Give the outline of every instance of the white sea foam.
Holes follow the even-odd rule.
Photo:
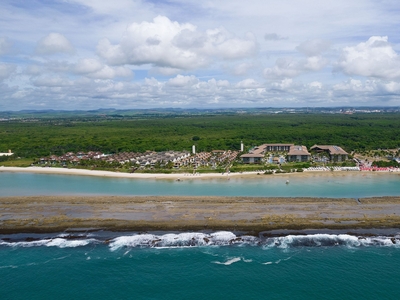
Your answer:
[[[110,251],[115,251],[121,248],[179,248],[213,246],[227,246],[231,245],[242,246],[246,245],[261,246],[265,249],[276,248],[283,249],[287,249],[299,247],[332,247],[339,246],[351,248],[375,246],[400,248],[400,236],[390,237],[383,236],[369,237],[361,237],[345,234],[337,234],[289,235],[280,237],[264,238],[260,238],[252,236],[238,236],[228,230],[211,233],[190,232],[177,234],[171,233],[162,235],[148,234],[135,234],[128,236],[119,236],[105,243],[109,243]],[[0,246],[23,247],[38,247],[42,246],[63,248],[72,247],[80,247],[95,243],[101,243],[101,241],[93,237],[89,238],[69,239],[67,234],[61,234],[56,237],[32,241],[23,241],[13,242],[0,240]]]
[[[263,239],[250,236],[236,236],[233,232],[221,231],[209,234],[201,233],[187,233],[158,235],[147,234],[128,236],[124,236],[116,238],[110,243],[110,249],[114,251],[122,247],[144,247],[167,248],[202,246],[216,246],[239,245],[262,245],[264,249],[275,248],[287,249],[297,247],[312,247],[345,246],[350,248],[354,247],[369,246],[391,246],[400,247],[400,240],[387,237],[360,237],[344,234],[335,235],[331,234],[297,235],[292,235]]]
[[[19,267],[18,266],[12,265],[9,265],[5,266],[0,266],[0,269],[10,268],[14,269]]]
[[[213,263],[217,264],[226,265],[230,265],[236,262],[241,261],[241,258],[239,257],[234,257],[236,258],[232,258],[228,260],[225,262],[214,261]]]
[[[266,243],[266,248],[275,247],[284,249],[288,248],[301,246],[306,247],[334,246],[345,245],[345,246],[356,247],[363,245],[360,238],[354,236],[343,234],[339,235],[323,234],[316,234],[312,235],[290,235],[282,237],[279,237],[268,239]]]
[[[111,252],[123,247],[152,247],[159,248],[186,247],[211,246],[216,245],[221,246],[239,243],[243,243],[244,240],[240,237],[239,238],[231,232],[223,231],[222,231],[209,234],[193,232],[192,233],[168,234],[160,235],[160,236],[149,234],[143,234],[117,237],[111,241],[110,246]],[[248,240],[253,240],[249,238]]]
[[[46,244],[46,246],[51,247],[53,246],[61,248],[71,248],[85,246],[95,241],[94,239],[76,240],[68,240],[60,238],[52,239],[52,240]]]
[[[125,236],[118,237],[114,239],[113,239],[111,243],[110,244],[110,249],[113,251],[123,247],[133,247],[144,246],[148,246],[154,241],[158,239],[155,235],[147,234],[139,234],[141,235]]]
[[[55,238],[53,239],[45,239],[36,241],[20,242],[6,242],[0,243],[0,245],[4,245],[14,247],[36,247],[45,246],[49,247],[68,248],[72,248],[76,247],[85,246],[96,241],[95,239],[75,240],[69,240],[61,238]]]

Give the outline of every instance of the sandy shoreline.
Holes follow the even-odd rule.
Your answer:
[[[51,174],[69,175],[90,176],[104,177],[125,178],[150,179],[182,179],[213,178],[221,178],[229,176],[255,176],[259,172],[233,173],[228,174],[214,173],[205,173],[193,175],[194,174],[184,173],[167,174],[159,173],[124,173],[108,171],[78,169],[56,168],[34,167],[20,168],[22,167],[0,167],[0,172],[23,172],[28,173]]]
[[[323,230],[400,228],[400,197],[381,197],[354,199],[350,198],[285,198],[239,197],[181,196],[137,196],[133,197],[115,196],[29,196],[25,197],[0,197],[0,234],[19,233],[59,232],[87,228],[115,231],[182,231],[219,230],[240,231],[252,234],[274,230],[294,230],[317,229]]]
[[[259,178],[264,173],[255,171],[256,172],[228,173],[200,173],[195,175],[187,173],[171,174],[153,173],[155,174],[143,173],[121,173],[117,172],[93,170],[78,169],[56,168],[34,167],[20,168],[22,167],[8,167],[0,166],[0,172],[20,172],[27,173],[50,174],[68,175],[89,176],[121,178],[144,179],[161,179],[182,180],[224,178],[234,177],[237,178]],[[396,172],[381,171],[377,172],[361,171],[306,171],[308,172],[285,173],[270,175],[265,176],[291,176],[302,177],[325,176],[338,176],[362,174],[391,174],[400,176],[400,173]]]

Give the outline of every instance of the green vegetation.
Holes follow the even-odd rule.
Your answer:
[[[398,167],[396,168],[400,167],[400,165],[397,161],[391,160],[393,161],[374,161],[372,164],[372,166],[377,167],[385,167],[383,168],[392,167]]]
[[[31,164],[35,162],[35,160],[30,158],[17,158],[17,159],[14,157],[0,157],[0,158],[4,158],[0,160],[0,166],[13,167],[27,167],[31,165]],[[5,158],[7,159],[4,159]]]
[[[11,148],[17,157],[36,158],[53,154],[60,155],[70,151],[100,151],[106,153],[157,151],[172,150],[190,150],[194,143],[198,152],[219,149],[239,150],[242,139],[246,147],[245,151],[254,146],[266,143],[293,143],[310,147],[315,144],[330,144],[339,145],[349,152],[355,150],[361,152],[376,149],[394,149],[400,147],[400,119],[398,113],[386,113],[384,114],[355,114],[351,115],[333,114],[275,114],[253,115],[247,114],[185,116],[166,115],[161,117],[131,118],[122,116],[118,119],[104,119],[100,117],[72,116],[56,118],[41,118],[0,121],[0,152],[4,152]]]

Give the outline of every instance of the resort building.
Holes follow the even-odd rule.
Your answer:
[[[341,147],[333,145],[315,145],[310,148],[311,151],[314,151],[318,153],[327,153],[329,156],[330,160],[336,162],[340,162],[344,161],[348,159],[348,153],[341,148]]]
[[[242,162],[244,163],[251,164],[257,164],[261,163],[261,162],[264,157],[264,155],[262,154],[250,153],[248,154],[244,154],[240,156],[242,158]]]
[[[250,153],[241,155],[242,162],[248,164],[261,163],[264,157],[267,153],[271,153],[283,152],[287,153],[288,157],[288,161],[297,162],[305,162],[310,160],[311,156],[306,147],[304,146],[297,146],[293,144],[264,144],[259,146],[258,146],[251,150]],[[274,156],[270,156],[269,161],[273,160],[272,164],[273,163],[281,163],[285,160]]]
[[[311,155],[308,151],[306,146],[297,146],[293,145],[295,146],[291,146],[287,156],[289,162],[307,162],[310,160],[311,156]]]
[[[260,146],[260,148],[264,148],[264,152],[286,152],[290,151],[291,147],[295,145],[293,144],[264,144]]]

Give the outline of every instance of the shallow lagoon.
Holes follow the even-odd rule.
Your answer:
[[[46,195],[153,195],[228,196],[290,197],[351,197],[400,196],[400,174],[389,173],[384,174],[368,173],[339,173],[323,174],[319,173],[307,174],[277,175],[262,175],[251,178],[230,177],[214,179],[208,179],[184,177],[180,181],[161,179],[144,179],[93,177],[89,176],[42,174],[10,172],[2,172],[0,176],[0,196]]]

